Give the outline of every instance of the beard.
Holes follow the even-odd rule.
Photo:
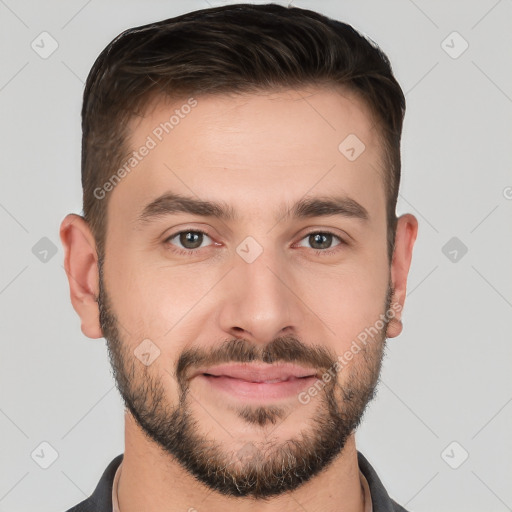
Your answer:
[[[235,362],[241,363],[260,362],[268,363],[289,362],[332,372],[336,367],[337,357],[322,346],[307,346],[294,337],[278,337],[263,347],[239,338],[228,340],[215,349],[206,350],[199,347],[184,350],[178,357],[174,374],[178,384],[179,398],[177,403],[172,403],[160,377],[136,358],[126,342],[122,341],[118,321],[103,282],[101,260],[99,266],[99,289],[98,304],[102,331],[106,341],[115,381],[125,405],[144,433],[183,468],[208,488],[226,496],[245,497],[262,500],[294,490],[326,468],[343,450],[348,438],[360,424],[367,405],[375,396],[384,353],[388,320],[384,322],[385,327],[365,345],[353,360],[339,375],[345,376],[341,384],[336,375],[317,393],[315,414],[302,422],[295,436],[285,440],[264,436],[266,440],[256,440],[236,449],[228,449],[219,441],[203,432],[204,428],[194,416],[193,406],[197,399],[190,391],[187,377],[191,371],[205,365]],[[287,419],[287,406],[244,405],[230,409],[244,422],[258,428],[269,427]],[[388,313],[393,292],[389,285],[384,311]],[[299,402],[291,412],[302,406]]]

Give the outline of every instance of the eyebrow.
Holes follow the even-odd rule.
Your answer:
[[[225,221],[234,221],[238,219],[237,211],[230,205],[222,201],[218,202],[199,199],[174,193],[165,193],[146,205],[138,218],[138,222],[144,224],[172,214],[183,213],[206,217],[215,217]],[[359,203],[349,197],[325,196],[321,197],[305,198],[298,201],[290,208],[285,208],[277,212],[276,219],[291,218],[302,219],[327,216],[340,216],[367,221],[369,217],[368,211]]]

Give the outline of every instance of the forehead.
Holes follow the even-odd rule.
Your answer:
[[[250,218],[251,212],[261,214],[262,205],[275,204],[276,208],[307,195],[325,195],[331,193],[349,196],[368,206],[368,210],[384,207],[384,192],[381,141],[370,110],[355,94],[346,91],[312,88],[247,94],[203,95],[171,101],[154,101],[142,118],[135,118],[130,124],[129,149],[140,153],[144,146],[149,148],[135,166],[114,190],[110,199],[113,208],[122,208],[125,215],[137,215],[148,202],[166,192],[176,192],[205,199],[222,200]]]

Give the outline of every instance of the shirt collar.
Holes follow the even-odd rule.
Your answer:
[[[112,490],[112,512],[120,512],[119,506],[118,495],[118,490],[119,480],[121,473],[122,462],[118,467],[116,471],[113,483]]]

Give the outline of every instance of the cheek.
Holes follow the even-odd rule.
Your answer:
[[[140,259],[135,251],[132,256],[118,259],[109,276],[109,289],[120,321],[130,333],[133,340],[148,338],[161,345],[161,349],[169,351],[166,347],[172,347],[173,352],[184,348],[180,344],[186,343],[187,339],[183,330],[189,330],[192,325],[202,324],[205,305],[213,295],[212,290],[225,271],[219,266],[211,266],[202,268],[183,265],[174,267],[160,260],[152,261],[141,252]]]
[[[371,264],[366,260],[365,263],[359,263],[335,270],[313,271],[301,276],[305,292],[304,296],[307,303],[329,329],[326,334],[333,337],[337,353],[342,352],[362,331],[375,325],[384,312],[389,280],[389,270],[386,264],[377,263]]]

